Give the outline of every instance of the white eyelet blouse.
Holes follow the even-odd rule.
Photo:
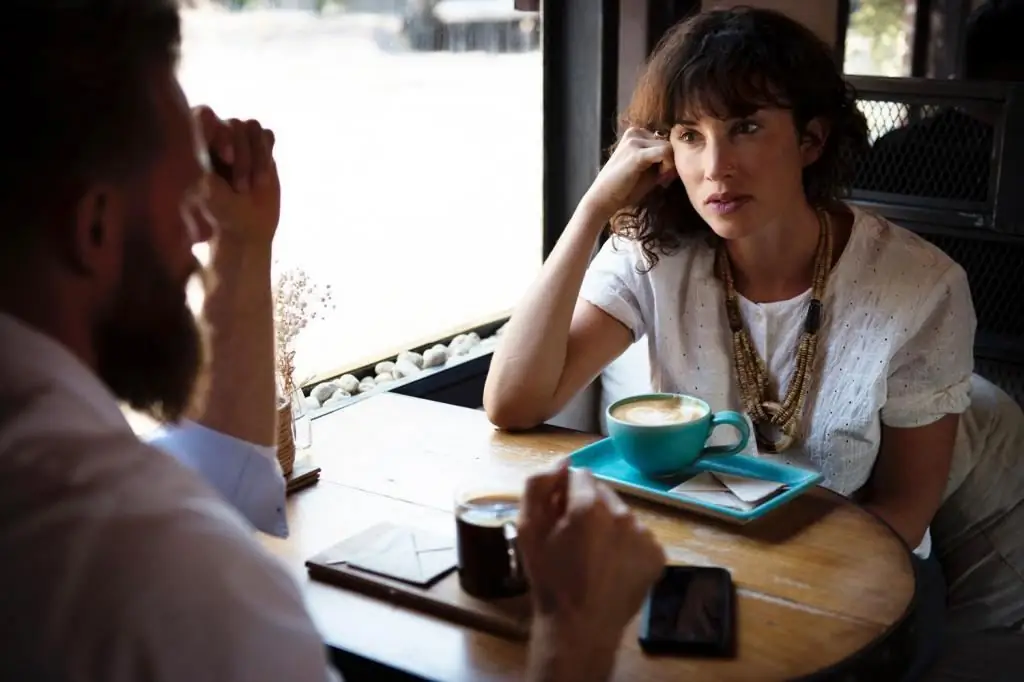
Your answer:
[[[914,233],[850,205],[855,217],[851,237],[829,277],[815,367],[802,421],[802,440],[780,456],[783,461],[821,471],[826,487],[849,497],[867,482],[879,451],[881,425],[906,428],[927,425],[950,413],[963,413],[969,405],[976,319],[965,271],[940,250]],[[631,330],[635,341],[647,336],[653,390],[694,394],[706,400],[714,410],[743,410],[733,368],[731,339],[724,304],[724,288],[713,272],[714,252],[702,237],[693,237],[672,255],[662,256],[655,267],[642,275],[636,268],[644,263],[638,244],[618,238],[608,239],[592,262],[585,277],[580,296],[619,320]],[[774,392],[781,395],[795,366],[795,351],[810,298],[810,290],[790,300],[758,304],[740,298],[741,315],[759,354],[765,360]],[[915,551],[923,557],[930,553],[930,534]],[[968,447],[964,438],[957,438],[957,448]]]

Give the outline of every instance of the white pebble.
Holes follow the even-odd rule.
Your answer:
[[[378,373],[375,379],[375,383],[379,385],[382,383],[392,381],[395,377],[390,371],[386,372]]]
[[[325,408],[333,407],[345,403],[351,396],[347,392],[338,390],[323,406]]]
[[[480,336],[475,332],[471,332],[466,335],[466,342],[474,346],[479,344],[481,340]]]
[[[400,364],[404,361],[408,362],[419,368],[423,368],[424,358],[420,353],[412,351],[406,351],[399,354],[396,359],[396,365]]]
[[[309,395],[319,403],[322,404],[328,400],[340,387],[338,383],[334,381],[328,381],[315,386]]]
[[[420,372],[421,367],[402,357],[397,363],[392,373],[396,379],[412,376]]]
[[[363,393],[367,392],[371,390],[375,387],[376,383],[373,377],[364,377],[359,383],[357,388],[358,392]]]
[[[391,361],[382,361],[376,364],[374,373],[379,376],[383,374],[392,372],[395,366],[395,363]]]
[[[337,383],[340,389],[352,394],[356,393],[359,388],[359,381],[353,374],[345,374],[338,379]]]
[[[447,348],[435,346],[425,351],[424,356],[424,368],[436,367],[439,366],[444,365],[448,358],[448,352]]]
[[[303,399],[304,407],[307,410],[315,410],[321,407],[322,403],[313,396],[308,396]]]

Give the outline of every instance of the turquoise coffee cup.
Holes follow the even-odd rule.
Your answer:
[[[702,457],[721,456],[736,454],[745,448],[750,438],[749,424],[742,414],[732,411],[713,412],[705,401],[689,395],[667,393],[653,393],[633,396],[616,401],[606,411],[608,433],[621,457],[630,465],[648,477],[662,477],[674,475],[691,466]],[[725,446],[707,446],[706,442],[714,429],[723,425],[734,427],[739,433],[738,442]]]

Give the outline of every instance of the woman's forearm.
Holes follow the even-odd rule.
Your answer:
[[[581,203],[543,267],[540,275],[516,309],[493,356],[484,391],[483,404],[492,422],[504,428],[528,428],[548,418],[565,364],[570,326],[574,309],[595,244],[607,217]]]
[[[887,500],[867,503],[865,507],[884,521],[898,534],[911,549],[916,548],[921,542],[930,523],[930,517],[924,520],[922,514],[915,514],[914,510],[896,500]]]
[[[883,425],[881,447],[863,505],[885,520],[906,542],[911,548],[918,546],[941,503],[947,484],[959,420],[959,415],[951,414],[925,426],[910,428],[895,428]]]

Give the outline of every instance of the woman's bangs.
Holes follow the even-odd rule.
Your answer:
[[[762,72],[755,71],[739,72],[727,62],[717,66],[706,61],[685,66],[670,85],[668,101],[671,110],[664,112],[666,121],[673,124],[686,120],[697,121],[703,118],[722,120],[747,117],[764,108],[789,108],[789,104],[779,91]]]

